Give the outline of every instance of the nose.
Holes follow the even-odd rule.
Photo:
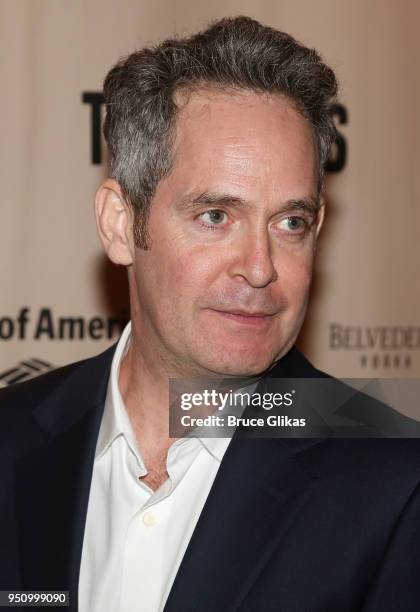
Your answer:
[[[248,234],[241,237],[241,242],[232,245],[232,254],[233,258],[229,270],[230,277],[245,279],[249,285],[255,288],[263,288],[276,280],[278,275],[273,261],[269,236],[266,228],[262,228],[254,230],[252,235]]]

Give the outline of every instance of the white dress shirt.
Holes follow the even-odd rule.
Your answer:
[[[119,341],[112,364],[103,417],[97,443],[83,545],[79,585],[79,612],[159,612],[163,609],[182,559],[230,440],[226,438],[185,438],[175,441],[168,450],[166,467],[169,477],[155,492],[139,479],[147,471],[118,387],[119,367],[130,343],[131,327],[128,323]]]

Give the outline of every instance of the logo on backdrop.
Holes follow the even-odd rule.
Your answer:
[[[82,92],[81,99],[83,104],[90,106],[90,156],[92,165],[99,165],[103,162],[102,139],[101,135],[102,115],[104,101],[103,94],[97,91],[91,92]],[[330,159],[325,170],[330,173],[336,173],[342,171],[345,167],[347,159],[347,141],[338,128],[339,125],[347,125],[348,121],[348,112],[346,107],[341,104],[333,104],[330,109],[331,114],[335,121],[337,126],[337,136],[336,141],[332,148]]]
[[[0,341],[21,340],[28,340],[39,341],[43,340],[56,341],[101,340],[109,340],[120,335],[129,319],[127,310],[122,310],[118,316],[111,317],[97,316],[90,317],[82,316],[61,316],[54,312],[51,307],[44,307],[33,313],[29,307],[23,307],[13,316],[0,316]]]
[[[378,368],[409,369],[412,364],[413,351],[420,351],[420,326],[355,326],[331,323],[329,330],[329,346],[332,351],[352,351],[358,357],[361,367]]]
[[[4,387],[33,378],[51,370],[55,367],[50,363],[38,358],[32,358],[20,362],[14,367],[0,373],[0,387]]]

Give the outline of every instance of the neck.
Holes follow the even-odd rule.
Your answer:
[[[168,378],[163,372],[159,373],[150,368],[140,352],[136,350],[133,342],[121,364],[119,378],[119,388],[131,422],[137,437],[142,447],[154,444],[158,445],[169,440],[169,416],[168,412],[169,396]]]

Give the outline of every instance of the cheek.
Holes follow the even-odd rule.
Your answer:
[[[186,299],[191,303],[195,296],[199,297],[217,275],[223,259],[201,245],[192,245],[183,240],[171,242],[167,244],[161,244],[154,257],[155,275],[155,280],[158,290],[176,300]],[[184,306],[189,305],[186,300]]]
[[[212,273],[213,268],[211,260],[205,257],[200,257],[199,254],[191,253],[187,253],[186,255],[180,254],[176,262],[171,262],[170,269],[172,273],[172,280],[173,284],[180,284],[190,291],[194,291],[194,289],[206,282]]]
[[[305,300],[311,283],[313,264],[313,259],[312,250],[307,252],[293,253],[283,253],[279,256],[276,268],[278,273],[278,284],[279,290],[284,292],[288,300],[289,307],[299,308],[302,301]]]

